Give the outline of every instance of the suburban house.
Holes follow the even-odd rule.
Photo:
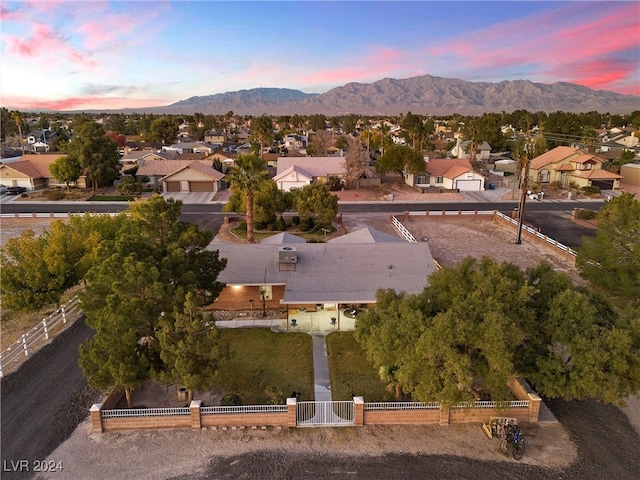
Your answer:
[[[427,283],[427,279],[436,269],[428,244],[424,242],[410,243],[399,237],[380,232],[370,228],[364,228],[322,243],[307,243],[303,239],[285,232],[265,239],[259,244],[212,244],[207,248],[219,251],[220,257],[227,259],[227,265],[217,279],[226,285],[217,300],[206,308],[213,310],[281,309],[288,320],[289,328],[305,331],[336,330],[354,330],[355,318],[359,310],[375,303],[378,289],[389,288],[412,294],[420,293]]]
[[[222,170],[225,174],[231,167],[235,166],[235,160],[236,156],[232,153],[226,152],[223,150],[218,150],[207,158],[208,160],[220,162]]]
[[[49,129],[38,129],[30,132],[27,136],[27,140],[28,148],[31,152],[36,153],[44,153],[49,152],[53,141],[57,136],[58,138],[58,133]]]
[[[329,176],[335,176],[343,179],[345,175],[345,157],[279,157],[277,163],[277,169],[275,177],[272,179],[277,183],[279,190],[288,191],[299,188],[315,183],[324,183]]]
[[[160,151],[138,150],[134,150],[126,154],[119,159],[120,164],[124,167],[132,167],[140,164],[140,160],[159,160],[157,161],[175,160],[179,158],[179,153],[175,151]]]
[[[218,144],[222,144],[227,141],[226,134],[225,132],[216,130],[206,130],[204,133],[204,141],[210,143]]]
[[[627,184],[640,187],[640,164],[633,163],[629,163],[621,166],[620,173],[623,178],[622,181]]]
[[[404,176],[406,184],[419,189],[424,192],[432,188],[463,191],[484,191],[486,178],[485,176],[475,171],[469,160],[465,158],[437,158],[431,159],[425,156],[425,171],[416,174],[405,172]]]
[[[455,146],[448,152],[447,156],[453,158],[466,159],[470,159],[471,156],[469,150],[471,143],[469,140],[461,141],[460,137],[457,137]],[[484,140],[477,148],[476,161],[484,161],[489,160],[491,152],[491,146]]]
[[[627,150],[631,151],[640,152],[640,140],[633,131],[629,132],[620,131],[616,132],[611,131],[604,133],[601,137],[601,141],[598,145],[596,152],[598,153],[602,152]]]
[[[0,164],[0,183],[6,186],[19,186],[24,187],[28,190],[33,190],[44,189],[57,186],[65,186],[64,182],[61,182],[54,178],[50,171],[50,167],[58,158],[66,156],[66,153],[55,152],[57,153],[33,154],[25,154],[18,161],[8,164]],[[71,185],[80,188],[87,188],[86,176],[81,175],[76,183]]]
[[[209,155],[213,153],[223,145],[221,143],[215,144],[206,142],[196,141],[194,142],[182,142],[163,147],[162,151],[168,152],[175,151],[179,154],[190,153],[205,153]]]
[[[167,193],[210,192],[214,193],[226,188],[224,181],[224,174],[214,169],[210,160],[150,160],[142,159],[135,176],[145,176],[149,178],[149,185],[161,188],[162,192]]]
[[[568,186],[573,183],[581,188],[589,186],[598,187],[603,190],[618,189],[622,176],[602,169],[603,160],[597,156],[586,152],[576,147],[559,146],[531,160],[529,168],[529,181],[544,185],[553,182],[560,182],[562,186]]]
[[[288,134],[283,138],[282,143],[282,147],[288,151],[296,151],[305,150],[308,145],[308,137],[306,136],[295,134]]]

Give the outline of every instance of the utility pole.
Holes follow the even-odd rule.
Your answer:
[[[530,140],[530,130],[527,133],[527,140],[525,146],[525,171],[523,180],[521,186],[522,190],[521,195],[518,214],[519,214],[519,219],[517,233],[516,244],[521,244],[521,237],[523,224],[525,204],[528,193],[528,181],[530,162],[530,149],[531,145]]]

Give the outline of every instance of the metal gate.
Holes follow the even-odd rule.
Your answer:
[[[354,425],[354,401],[320,401],[318,402],[297,402],[296,421],[297,426],[349,426]]]

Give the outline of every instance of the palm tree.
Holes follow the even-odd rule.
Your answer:
[[[268,173],[265,167],[265,162],[258,156],[254,154],[241,154],[235,161],[235,166],[231,168],[226,178],[231,182],[231,188],[245,192],[247,228],[247,239],[249,243],[254,243],[254,192],[260,183],[268,179]]]
[[[11,116],[16,125],[17,125],[19,136],[21,152],[24,153],[23,141],[22,134],[22,128],[23,116],[21,112],[17,111],[13,111],[12,113],[11,111]]]

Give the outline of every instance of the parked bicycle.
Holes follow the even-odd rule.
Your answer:
[[[517,460],[521,459],[525,450],[525,441],[521,429],[516,425],[506,425],[502,427],[500,439],[501,440],[500,449],[506,455],[511,448],[513,458]]]

